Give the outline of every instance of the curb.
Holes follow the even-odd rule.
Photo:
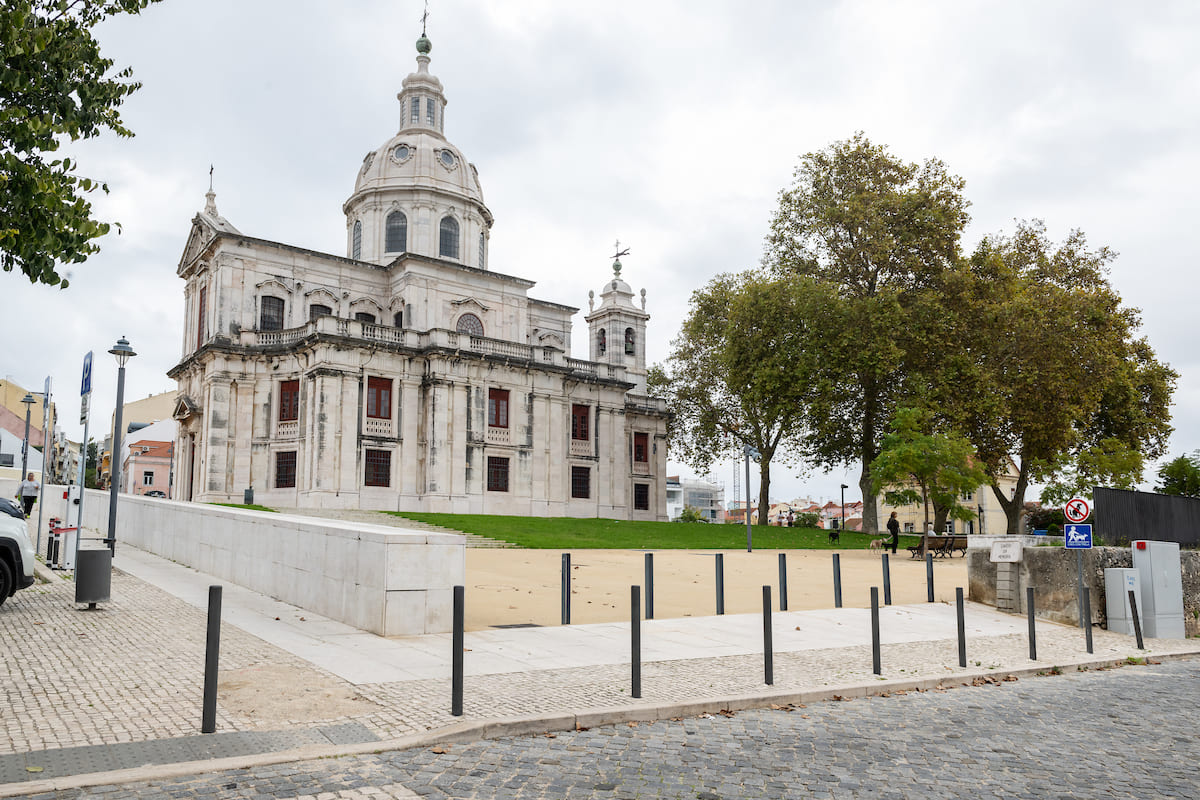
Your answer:
[[[633,722],[649,722],[720,713],[870,697],[885,697],[897,692],[943,691],[970,686],[982,678],[989,683],[1031,677],[1051,677],[1073,670],[1077,672],[1130,666],[1129,657],[1169,661],[1186,660],[1200,656],[1199,647],[1191,651],[1156,654],[1146,651],[1123,658],[1103,658],[1008,670],[978,670],[937,678],[880,680],[870,684],[851,684],[804,691],[758,692],[667,704],[642,703],[592,709],[577,713],[559,713],[461,722],[424,733],[373,742],[348,745],[313,745],[279,752],[149,766],[0,785],[0,798],[119,784],[157,780],[318,759],[330,759],[513,736],[537,735]]]

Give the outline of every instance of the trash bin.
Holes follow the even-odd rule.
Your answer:
[[[253,488],[251,487],[244,490],[244,505],[254,505],[254,495]]]
[[[80,549],[78,553],[78,562],[74,573],[75,587],[75,602],[92,604],[110,601],[112,553],[107,547],[102,549]]]

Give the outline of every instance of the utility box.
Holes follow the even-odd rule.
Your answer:
[[[1133,615],[1128,592],[1133,591],[1137,605],[1139,620],[1144,620],[1145,614],[1141,592],[1141,588],[1138,569],[1130,568],[1110,568],[1104,570],[1108,630],[1112,632],[1133,635],[1135,631],[1133,623]]]
[[[101,549],[81,549],[78,554],[78,564],[75,571],[75,603],[87,603],[93,606],[99,602],[109,602],[111,592],[112,552],[107,548]]]
[[[79,485],[73,484],[68,486],[66,492],[67,506],[65,527],[74,528],[80,528],[81,489]]]
[[[1181,563],[1178,543],[1143,540],[1135,540],[1131,545],[1134,568],[1138,571],[1141,588],[1140,602],[1144,602],[1144,609],[1140,608],[1144,635],[1153,638],[1185,638]]]

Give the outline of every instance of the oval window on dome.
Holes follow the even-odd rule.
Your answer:
[[[440,159],[443,165],[448,168],[454,168],[456,161],[456,159],[453,153],[448,150],[443,150],[440,155]]]
[[[411,155],[411,149],[407,144],[402,144],[397,146],[393,149],[392,154],[394,160],[401,163],[407,160]]]

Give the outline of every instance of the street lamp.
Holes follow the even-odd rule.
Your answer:
[[[24,404],[26,408],[25,415],[25,421],[24,436],[22,448],[22,465],[21,469],[20,480],[25,480],[27,472],[29,441],[30,413],[32,404],[37,402],[31,393],[27,392],[25,396],[20,402]]]
[[[750,461],[752,457],[756,462],[760,460],[761,454],[757,449],[747,443],[744,447],[746,480],[746,511],[747,533],[747,552],[752,552],[752,525],[750,517],[750,501],[751,497],[750,480]]]
[[[844,498],[845,490],[849,486],[843,483],[840,485],[841,491],[841,519],[840,526],[841,530],[845,531],[845,502]]]
[[[115,556],[115,537],[118,487],[120,476],[120,450],[122,438],[121,433],[123,422],[123,402],[125,371],[125,366],[129,359],[137,355],[123,335],[108,352],[114,356],[119,366],[115,415],[110,461],[110,500],[106,544]]]

